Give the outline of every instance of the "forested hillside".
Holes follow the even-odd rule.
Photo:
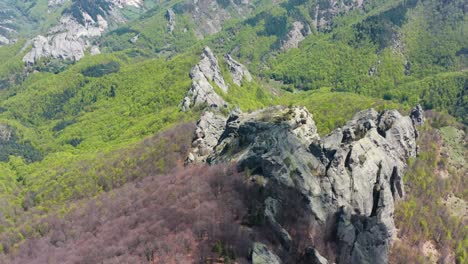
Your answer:
[[[425,111],[426,122],[415,135],[419,154],[409,157],[403,179],[407,192],[402,200],[395,199],[396,234],[389,247],[389,263],[466,263],[468,243],[466,208],[466,140],[468,108],[468,69],[467,4],[462,0],[439,1],[435,0],[276,0],[217,1],[87,0],[0,0],[0,263],[56,263],[67,255],[67,263],[130,263],[253,262],[252,251],[256,241],[262,241],[285,263],[307,263],[309,238],[300,236],[295,224],[305,228],[306,214],[287,220],[283,214],[280,221],[292,235],[290,252],[279,238],[274,238],[263,202],[268,193],[266,171],[241,170],[234,160],[208,168],[206,164],[186,166],[189,154],[196,146],[192,142],[197,121],[207,111],[219,113],[228,129],[218,136],[227,136],[237,112],[255,115],[257,110],[279,105],[292,109],[305,106],[312,115],[318,137],[325,138],[349,127],[348,121],[360,111],[373,108],[381,115],[374,124],[385,138],[384,128],[379,127],[385,109],[397,109],[404,117],[412,114],[411,109],[419,103]],[[313,237],[313,245],[332,263],[338,260],[339,244],[323,234]],[[289,112],[285,116],[265,115],[255,121],[281,126],[291,117]],[[225,105],[210,105],[208,100],[199,104],[197,99],[217,95]],[[80,245],[103,245],[111,240],[116,242],[101,252]],[[190,222],[193,212],[211,214],[211,208],[220,213],[210,219],[205,214]],[[225,151],[222,155],[229,155],[245,147],[248,137],[236,147]],[[281,155],[281,162],[292,168],[298,165]],[[204,57],[212,60],[204,72]],[[203,47],[210,47],[214,61]],[[154,210],[159,216],[152,218],[148,212]],[[291,179],[299,169],[291,169]],[[74,221],[85,214],[87,220]],[[349,155],[342,159],[349,166]],[[186,202],[197,198],[197,205]],[[308,142],[314,155],[313,142]],[[329,152],[322,156],[331,160]],[[308,166],[314,173],[319,169]],[[219,80],[227,87],[225,92]]]

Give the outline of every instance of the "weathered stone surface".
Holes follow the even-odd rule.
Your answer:
[[[204,112],[197,124],[193,142],[192,143],[192,151],[187,159],[187,163],[198,162],[204,162],[208,156],[213,153],[213,149],[217,144],[219,139],[224,131],[226,124],[226,118],[220,114],[216,114],[208,111],[209,112]]]
[[[298,21],[297,21],[293,23],[292,28],[288,33],[286,37],[282,42],[282,49],[284,50],[288,50],[292,48],[296,48],[298,47],[300,42],[305,39],[305,37],[311,34],[310,28],[302,22]]]
[[[394,201],[403,197],[404,193],[402,176],[407,166],[406,159],[416,155],[416,129],[410,117],[404,116],[393,110],[380,113],[372,109],[357,113],[347,124],[321,139],[318,135],[311,114],[304,108],[273,107],[250,113],[234,113],[228,118],[223,132],[215,134],[220,135],[212,152],[206,160],[212,164],[236,160],[240,170],[247,169],[254,175],[260,175],[266,179],[266,187],[272,195],[265,202],[265,217],[286,250],[290,242],[289,236],[276,219],[276,212],[287,199],[285,189],[292,190],[302,197],[305,209],[320,225],[326,225],[331,216],[341,211],[347,220],[341,223],[343,232],[338,234],[345,247],[341,250],[357,261],[386,261],[389,241],[395,231],[393,219]],[[353,237],[347,238],[349,230]],[[345,249],[347,244],[351,249]]]
[[[137,8],[141,6],[144,0],[110,0],[114,5],[120,8],[122,8],[126,6],[130,6],[137,7]]]
[[[378,218],[358,215],[353,215],[343,207],[339,213],[337,227],[338,251],[338,256],[337,263],[350,263],[348,264],[359,263],[388,263],[387,253],[389,249],[389,239],[385,224],[379,223]]]
[[[265,244],[259,243],[258,242],[253,244],[252,257],[252,264],[280,264],[281,260],[275,254],[271,252]]]
[[[233,82],[239,86],[241,86],[244,79],[246,80],[244,81],[250,82],[252,81],[252,77],[250,73],[246,67],[232,58],[229,54],[224,55],[224,59],[229,68],[229,69]]]
[[[211,80],[220,88],[227,93],[228,86],[225,83],[221,73],[217,59],[209,47],[205,47],[199,63],[193,67],[190,73],[190,76],[192,80],[192,84],[186,95],[186,97],[181,105],[183,111],[187,111],[190,106],[194,106],[205,105],[216,108],[222,107],[226,107],[227,103],[216,93],[214,88],[210,83]]]
[[[69,0],[49,0],[48,2],[48,6],[49,8],[57,6],[60,6],[67,1]]]
[[[36,63],[40,58],[47,57],[76,61],[81,59],[85,55],[85,51],[91,47],[91,41],[97,37],[101,36],[104,31],[108,28],[108,17],[104,17],[98,14],[95,20],[89,13],[83,12],[83,23],[78,22],[71,14],[65,14],[59,19],[59,24],[53,27],[47,32],[46,36],[39,35],[32,40],[32,49],[23,57],[23,61],[30,65]],[[119,8],[126,6],[140,7],[143,0],[111,0],[112,6]],[[63,4],[64,0],[49,0],[49,7],[52,7]]]
[[[98,46],[92,46],[90,50],[90,54],[92,55],[96,55],[101,54],[101,52]]]
[[[190,102],[191,104],[190,98],[186,96],[186,98],[185,96],[181,104],[182,106],[182,111],[186,112],[187,111],[190,109]]]
[[[5,37],[1,35],[0,36],[0,46],[4,45],[8,45],[10,42],[10,40]]]
[[[317,132],[317,128],[313,119],[313,115],[304,107],[293,107],[288,110],[286,119],[288,119],[287,123],[291,126],[293,133],[306,144],[310,144],[314,141],[319,139],[319,136]]]
[[[169,32],[172,33],[174,31],[176,23],[176,15],[172,9],[168,9],[165,14],[165,17],[168,22]]]
[[[413,108],[411,112],[410,116],[414,124],[421,125],[424,123],[424,112],[420,104],[419,104]]]
[[[140,35],[138,34],[136,35],[130,39],[130,42],[134,44],[136,44],[138,42]]]
[[[8,141],[10,140],[12,136],[12,132],[10,127],[9,126],[4,124],[0,124],[0,140],[4,141]]]
[[[279,201],[274,199],[270,197],[268,197],[265,201],[265,209],[264,214],[268,222],[268,223],[273,230],[274,232],[277,236],[283,247],[288,250],[291,248],[292,244],[292,239],[290,235],[276,220],[280,205]]]
[[[86,17],[87,21],[85,25],[78,23],[75,19],[68,15],[64,15],[60,20],[60,24],[52,28],[46,37],[40,35],[33,39],[31,51],[24,56],[23,61],[29,64],[34,64],[39,59],[43,57],[49,57],[72,60],[80,60],[84,55],[86,50],[89,46],[89,39],[100,36],[108,27],[107,22],[100,14],[96,22],[89,16]]]
[[[192,78],[196,77],[197,73],[202,73],[208,81],[212,81],[222,90],[227,93],[228,88],[221,73],[219,65],[218,60],[209,47],[205,47],[201,56],[200,62],[198,64],[198,69],[194,68],[191,73]]]

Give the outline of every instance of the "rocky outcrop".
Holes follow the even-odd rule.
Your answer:
[[[424,112],[421,106],[419,104],[413,108],[411,112],[410,116],[414,124],[418,125],[422,125],[424,122]]]
[[[256,242],[258,243],[254,243],[252,253],[252,264],[280,264],[281,260],[275,254],[271,252],[265,244],[260,243]]]
[[[138,34],[136,35],[130,39],[130,41],[132,44],[136,44],[138,42],[140,35],[141,34]]]
[[[68,0],[49,0],[48,3],[48,7],[50,8],[58,6],[60,6]]]
[[[132,6],[136,8],[140,7],[142,5],[143,1],[144,0],[110,0],[114,5],[120,8],[122,8],[126,6]]]
[[[60,19],[60,24],[52,28],[46,37],[40,35],[33,39],[31,51],[26,54],[22,60],[28,64],[33,64],[42,57],[49,57],[75,61],[79,60],[84,56],[86,49],[90,47],[89,41],[91,38],[100,36],[108,27],[107,22],[100,14],[96,22],[89,16],[85,25],[78,23],[73,17],[66,15]]]
[[[10,43],[10,40],[4,36],[0,35],[0,46],[7,45]]]
[[[7,45],[12,43],[16,41],[13,38],[16,34],[17,33],[15,29],[15,13],[14,11],[7,8],[5,8],[0,4],[0,46]]]
[[[168,23],[169,31],[171,34],[174,31],[176,23],[176,15],[172,9],[168,9],[165,14],[165,17]]]
[[[12,136],[12,132],[11,128],[7,125],[3,124],[0,124],[0,140],[3,141],[8,141],[10,140]]]
[[[206,37],[217,33],[221,31],[226,21],[234,19],[247,19],[258,7],[258,0],[195,0],[191,1],[183,1],[176,4],[172,7],[177,16],[189,18],[193,28],[194,33],[197,38],[202,39]],[[272,4],[270,2],[277,4],[284,0],[275,0],[273,1],[266,2],[266,4]]]
[[[388,231],[383,223],[379,222],[377,218],[359,215],[353,215],[346,209],[343,207],[339,213],[337,226],[338,252],[338,263],[388,263],[387,254],[389,247]]]
[[[241,86],[243,81],[251,82],[252,81],[252,77],[250,73],[246,67],[232,58],[229,54],[224,55],[224,60],[228,66],[231,76],[233,81],[236,85]]]
[[[219,65],[218,60],[209,47],[205,47],[201,56],[200,62],[193,68],[190,75],[193,77],[200,73],[203,74],[206,79],[215,83],[222,91],[227,92],[228,88],[223,78]]]
[[[204,112],[197,124],[195,132],[194,139],[192,143],[192,150],[189,154],[187,159],[187,163],[200,162],[205,162],[206,158],[212,153],[214,148],[217,144],[219,139],[224,131],[226,124],[227,118],[220,114],[216,114],[208,111],[209,112]]]
[[[315,15],[314,15],[316,30],[321,31],[326,30],[330,28],[332,23],[332,19],[341,13],[344,13],[357,8],[362,8],[365,0],[326,0],[324,1],[319,1],[315,9]]]
[[[92,46],[90,49],[90,54],[93,55],[97,55],[101,53],[101,52],[98,46]]]
[[[311,34],[311,31],[308,25],[305,25],[303,22],[297,21],[293,23],[292,28],[288,33],[286,37],[282,42],[281,46],[282,50],[288,50],[292,48],[296,48],[298,47],[300,42],[305,39],[305,37]]]
[[[94,38],[101,36],[104,31],[108,28],[108,18],[100,14],[94,16],[83,11],[78,19],[74,13],[64,13],[60,20],[59,24],[51,28],[48,32],[46,36],[39,35],[32,40],[32,49],[23,57],[23,61],[29,65],[36,63],[40,58],[49,57],[75,61],[79,60],[85,55],[85,51],[92,46],[91,43]],[[114,1],[104,2],[114,7],[121,8],[125,6],[130,6],[139,7],[142,0],[112,0]],[[48,5],[54,5],[61,4],[63,1],[51,1]],[[101,13],[110,14],[103,11]]]
[[[192,84],[181,104],[182,111],[187,111],[190,107],[195,106],[206,105],[215,108],[224,107],[228,105],[216,92],[210,82],[214,82],[222,91],[227,92],[228,88],[224,81],[216,56],[214,55],[209,47],[205,47],[201,56],[200,62],[191,69],[190,76],[192,80]]]
[[[416,155],[416,140],[417,134],[414,120],[417,110],[412,117],[402,115],[394,110],[379,112],[371,109],[357,113],[346,125],[320,139],[311,114],[304,108],[274,107],[250,113],[232,113],[225,123],[224,131],[219,133],[221,122],[213,135],[212,142],[217,141],[215,148],[204,153],[213,152],[206,159],[209,164],[236,161],[240,170],[248,170],[253,176],[260,175],[265,179],[263,184],[270,195],[264,200],[265,217],[286,251],[291,240],[288,233],[275,218],[287,199],[285,190],[291,190],[302,198],[304,210],[311,216],[318,225],[329,226],[333,216],[338,215],[337,228],[337,237],[340,263],[385,263],[387,258],[388,244],[395,231],[393,219],[394,201],[404,196],[403,175],[407,165],[405,160]],[[354,260],[358,262],[349,262],[345,259]]]

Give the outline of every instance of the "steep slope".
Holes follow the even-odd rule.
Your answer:
[[[134,1],[80,0],[22,1],[0,0],[0,35],[8,39],[0,49],[0,224],[1,262],[23,263],[53,261],[53,253],[74,262],[154,262],[175,261],[173,250],[150,243],[155,237],[170,244],[181,259],[189,262],[197,258],[239,263],[257,260],[297,263],[356,260],[385,261],[391,248],[390,262],[395,262],[466,261],[466,237],[460,205],[466,204],[464,154],[463,127],[444,115],[431,112],[418,140],[411,119],[398,113],[406,113],[419,102],[427,109],[447,111],[466,123],[466,6],[463,1],[336,1],[332,0],[250,1]],[[206,210],[203,226],[214,231],[207,236],[193,223],[178,223],[172,219],[188,218],[197,208],[185,202],[192,192]],[[97,210],[93,204],[122,195],[128,207],[120,207],[110,201]],[[213,167],[188,167],[175,173],[170,169],[197,162],[207,162]],[[158,189],[167,200],[162,207],[147,207],[162,198],[151,191]],[[155,210],[161,213],[139,225],[139,219]],[[197,127],[176,124],[200,119]],[[73,222],[80,215],[90,215],[89,221]],[[141,179],[149,188],[131,187]],[[185,248],[176,247],[174,240],[184,241]],[[105,240],[112,240],[112,247],[105,249]],[[155,228],[161,220],[168,229]],[[144,236],[144,230],[151,230],[151,236]],[[171,183],[171,173],[179,180]],[[108,211],[117,206],[116,215]],[[173,187],[165,190],[165,181]],[[204,188],[193,191],[192,185]]]
[[[252,180],[265,187],[264,201],[260,201],[265,211],[264,216],[281,243],[283,251],[288,252],[293,246],[293,241],[288,231],[280,223],[289,219],[278,220],[288,209],[291,197],[299,197],[296,205],[316,228],[338,228],[335,240],[337,245],[337,259],[339,263],[386,263],[390,240],[395,233],[393,219],[394,201],[402,198],[404,194],[402,177],[407,166],[405,160],[416,155],[416,144],[417,132],[414,126],[423,123],[422,108],[414,108],[411,117],[402,117],[397,111],[387,111],[379,113],[372,109],[358,113],[343,127],[320,139],[311,114],[304,108],[269,108],[248,114],[232,113],[225,123],[226,128],[219,133],[215,132],[220,127],[205,125],[217,119],[209,115],[203,115],[199,123],[199,131],[193,145],[195,149],[195,155],[208,155],[207,161],[212,164],[233,161],[237,161],[239,171],[249,170]],[[216,138],[214,146],[204,143]],[[370,223],[364,230],[361,226],[365,223]],[[333,221],[338,221],[336,227]]]

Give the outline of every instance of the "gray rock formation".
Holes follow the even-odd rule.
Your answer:
[[[209,112],[204,112],[197,124],[193,142],[192,143],[192,149],[186,163],[201,162],[205,162],[206,158],[212,153],[214,148],[217,144],[219,139],[224,131],[226,124],[227,118],[220,114],[216,114],[208,111]]]
[[[69,0],[49,0],[48,3],[48,7],[50,8],[58,6],[60,6],[67,1]]]
[[[419,104],[413,108],[411,112],[410,116],[414,124],[418,125],[422,125],[424,122],[424,112],[420,104]]]
[[[200,62],[192,70],[191,75],[192,77],[199,73],[203,74],[207,80],[212,81],[222,90],[227,93],[228,88],[221,73],[219,65],[218,60],[209,47],[205,47],[201,56]]]
[[[230,73],[233,81],[236,85],[241,86],[243,81],[251,82],[252,81],[252,77],[250,73],[246,67],[232,58],[229,54],[224,55],[224,59],[229,68]]]
[[[111,2],[116,6],[120,8],[122,8],[126,6],[132,6],[137,8],[141,6],[144,0],[109,0],[109,2]]]
[[[302,262],[302,263],[313,264],[327,264],[329,263],[326,258],[323,257],[315,248],[309,247],[307,249],[306,247],[304,259]]]
[[[169,32],[172,33],[174,31],[176,23],[176,15],[172,9],[168,9],[166,12],[165,17],[168,22]]]
[[[47,57],[77,61],[81,59],[85,54],[86,50],[91,47],[91,40],[102,35],[102,34],[108,27],[108,17],[97,15],[95,20],[89,13],[82,12],[83,22],[78,22],[77,19],[70,14],[65,14],[59,19],[59,24],[53,27],[47,32],[46,36],[39,35],[32,40],[32,49],[23,57],[23,61],[27,64],[31,65],[37,62],[40,58]],[[111,0],[113,7],[120,8],[127,6],[139,7],[143,0]],[[61,5],[65,1],[59,0],[50,0],[49,6]]]
[[[7,45],[10,43],[10,40],[5,37],[1,35],[0,36],[0,46]]]
[[[16,21],[15,20],[15,15],[14,10],[9,9],[4,7],[5,6],[0,6],[0,46],[11,44],[13,42],[15,42],[13,38],[17,33],[15,25]]]
[[[227,103],[216,93],[214,88],[210,83],[210,81],[214,82],[217,86],[225,92],[227,92],[228,88],[222,76],[217,59],[209,47],[205,47],[199,63],[193,67],[190,73],[190,76],[192,80],[192,84],[186,95],[186,97],[181,105],[183,111],[187,111],[192,106],[196,106],[205,105],[216,108],[227,106]]]
[[[357,215],[353,215],[343,207],[338,216],[337,230],[338,248],[338,263],[387,263],[388,261],[387,254],[389,247],[388,233],[386,227],[383,223],[380,223],[376,217],[372,217]]]
[[[87,18],[87,22],[85,25],[78,23],[75,19],[68,15],[64,15],[60,20],[60,24],[52,28],[46,37],[40,35],[33,39],[31,51],[24,56],[23,61],[29,64],[33,64],[42,57],[48,57],[71,60],[75,61],[79,60],[84,56],[86,49],[90,47],[89,40],[102,34],[108,27],[107,22],[100,14],[95,22],[89,15]]]
[[[305,37],[311,34],[311,32],[309,26],[304,24],[303,22],[297,21],[293,23],[292,28],[288,33],[286,37],[282,42],[281,46],[282,50],[288,50],[292,48],[296,48],[298,47],[300,42],[305,39]]]
[[[101,52],[98,46],[92,46],[90,49],[90,54],[93,55],[97,55],[101,53]]]
[[[364,4],[364,0],[326,0],[324,1],[319,1],[316,6],[314,18],[315,18],[315,26],[318,31],[329,29],[332,23],[332,19],[341,13],[349,11],[356,8],[362,8],[363,4]]]
[[[254,243],[252,253],[252,264],[280,264],[281,260],[275,254],[271,252],[265,244],[260,243],[256,242],[258,243]]]
[[[187,2],[186,11],[190,13],[192,21],[196,26],[194,29],[197,37],[201,39],[208,35],[212,35],[221,31],[224,22],[234,17],[245,17],[254,10],[254,6],[251,5],[251,0],[222,1],[208,0],[197,0],[193,1]]]
[[[403,116],[394,110],[379,113],[372,109],[357,113],[347,124],[320,139],[311,115],[305,108],[274,107],[250,113],[234,113],[227,119],[224,131],[219,132],[222,121],[217,127],[210,146],[217,142],[206,161],[211,164],[236,160],[240,170],[248,169],[253,175],[260,175],[266,179],[265,187],[271,195],[265,201],[265,216],[284,248],[288,248],[289,235],[276,219],[277,212],[288,198],[283,190],[292,190],[303,198],[304,208],[319,225],[327,226],[329,219],[338,212],[342,212],[341,229],[337,234],[342,247],[339,256],[351,256],[356,260],[370,261],[367,263],[385,263],[388,248],[388,244],[395,231],[393,219],[394,201],[404,196],[403,181],[402,177],[407,165],[405,160],[416,155],[416,141],[417,133],[411,117]],[[344,257],[340,263],[346,263]]]
[[[279,201],[274,199],[270,197],[268,197],[265,201],[265,207],[264,214],[267,221],[270,227],[271,227],[284,248],[288,251],[292,246],[292,239],[289,233],[277,222],[276,218],[278,214],[280,209],[280,205]]]
[[[8,141],[10,140],[12,136],[12,132],[11,128],[7,125],[3,124],[0,124],[0,140],[4,141]]]
[[[140,36],[140,34],[138,34],[136,35],[130,39],[130,41],[132,44],[136,44],[137,43]]]

